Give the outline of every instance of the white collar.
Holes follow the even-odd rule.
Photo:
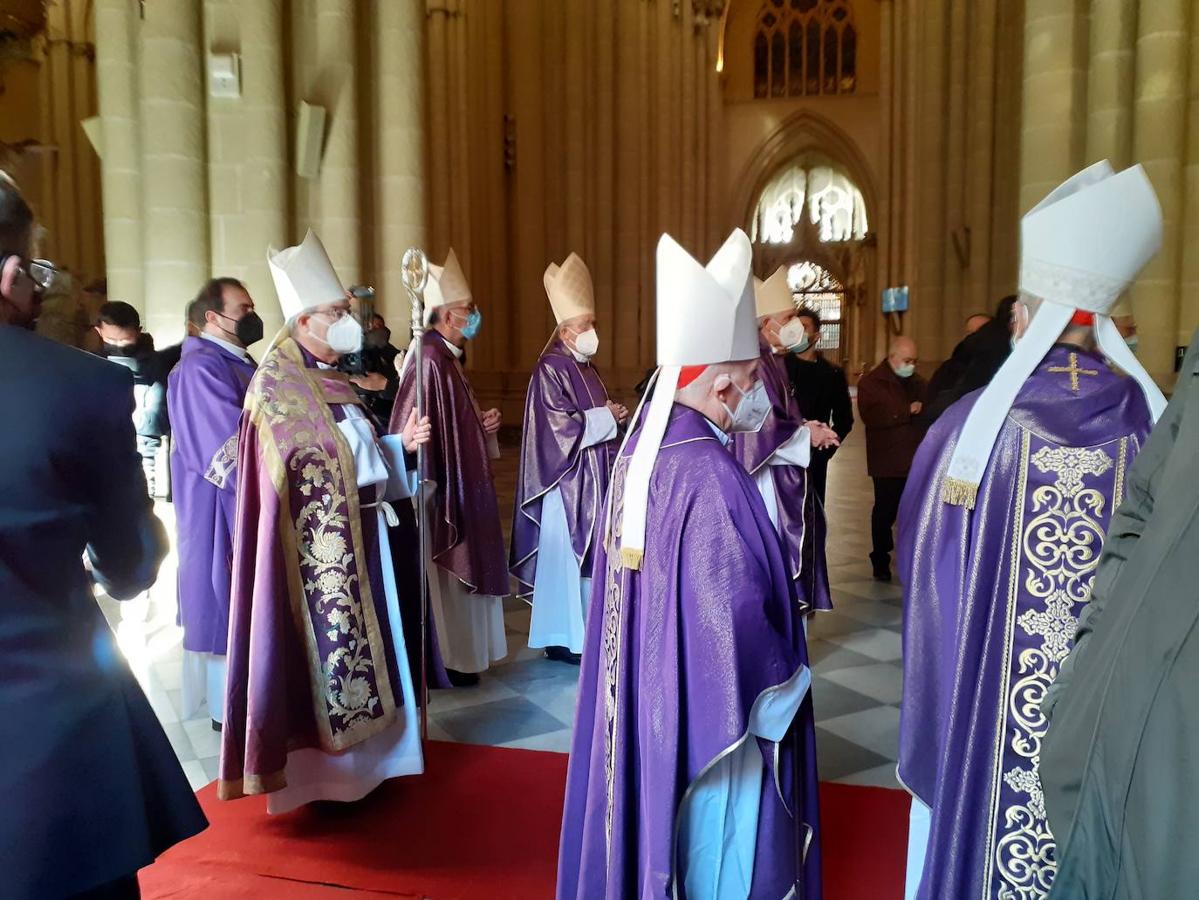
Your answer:
[[[446,345],[455,356],[456,358],[461,359],[464,353],[463,349],[456,346],[442,335],[439,335]]]
[[[721,429],[716,424],[706,417],[704,417],[706,422],[716,435],[723,445],[727,447],[731,439],[730,435]]]
[[[202,339],[211,342],[244,361],[248,361],[249,358],[247,350],[223,339],[214,336],[207,332],[201,332],[198,336]]]

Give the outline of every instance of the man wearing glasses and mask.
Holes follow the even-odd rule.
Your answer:
[[[198,334],[184,340],[181,360],[169,376],[168,398],[174,445],[170,460],[178,527],[177,533],[179,618],[183,628],[183,712],[186,719],[194,716],[206,702],[214,730],[219,730],[223,715],[233,528],[236,504],[238,432],[245,395],[256,368],[247,348],[263,338],[263,324],[244,285],[235,278],[214,278],[206,283],[188,307],[188,320]]]
[[[168,545],[161,524],[154,518],[134,440],[132,378],[126,370],[32,333],[40,310],[40,295],[53,273],[45,264],[27,262],[34,216],[13,183],[0,178],[0,367],[5,389],[0,394],[0,416],[12,426],[0,433],[0,450],[6,463],[0,477],[4,506],[0,519],[0,649],[7,667],[0,691],[0,718],[11,736],[0,751],[0,793],[8,802],[0,820],[0,843],[6,854],[4,894],[22,897],[60,897],[84,894],[114,898],[138,897],[137,871],[174,844],[203,830],[206,821],[159,722],[123,657],[93,595],[93,578],[115,600],[133,599],[151,587]]]
[[[408,457],[428,436],[428,423],[410,417],[400,437],[379,437],[347,377],[336,369],[342,356],[361,350],[363,333],[323,245],[311,230],[301,244],[267,256],[287,326],[268,347],[247,391],[238,442],[236,515],[219,794],[223,800],[265,792],[268,812],[284,812],[315,800],[355,801],[386,779],[423,771],[415,693],[402,617],[403,607],[418,605],[419,592],[403,590],[412,579],[398,578],[386,530],[399,520],[394,506],[413,496]]]

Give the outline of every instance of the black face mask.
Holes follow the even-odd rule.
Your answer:
[[[261,340],[264,334],[264,325],[262,320],[255,312],[251,312],[237,320],[233,320],[229,317],[222,314],[218,314],[223,318],[236,323],[232,333],[227,329],[221,328],[228,333],[234,334],[239,342],[246,348]]]

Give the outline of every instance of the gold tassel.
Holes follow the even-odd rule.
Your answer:
[[[977,498],[978,485],[973,483],[954,478],[947,477],[942,486],[941,496],[943,501],[948,504],[963,507],[969,510],[974,510]]]
[[[621,548],[620,552],[621,564],[623,568],[634,571],[638,571],[640,569],[644,553],[643,549],[631,548]]]

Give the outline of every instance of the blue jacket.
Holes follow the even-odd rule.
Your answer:
[[[111,596],[128,600],[152,585],[167,545],[162,525],[154,518],[134,442],[132,378],[126,369],[12,326],[0,326],[0,635],[0,798],[0,864],[6,897],[53,898],[81,892],[135,872],[173,844],[201,831],[207,823],[155,714],[125,662],[95,600],[84,557]]]

